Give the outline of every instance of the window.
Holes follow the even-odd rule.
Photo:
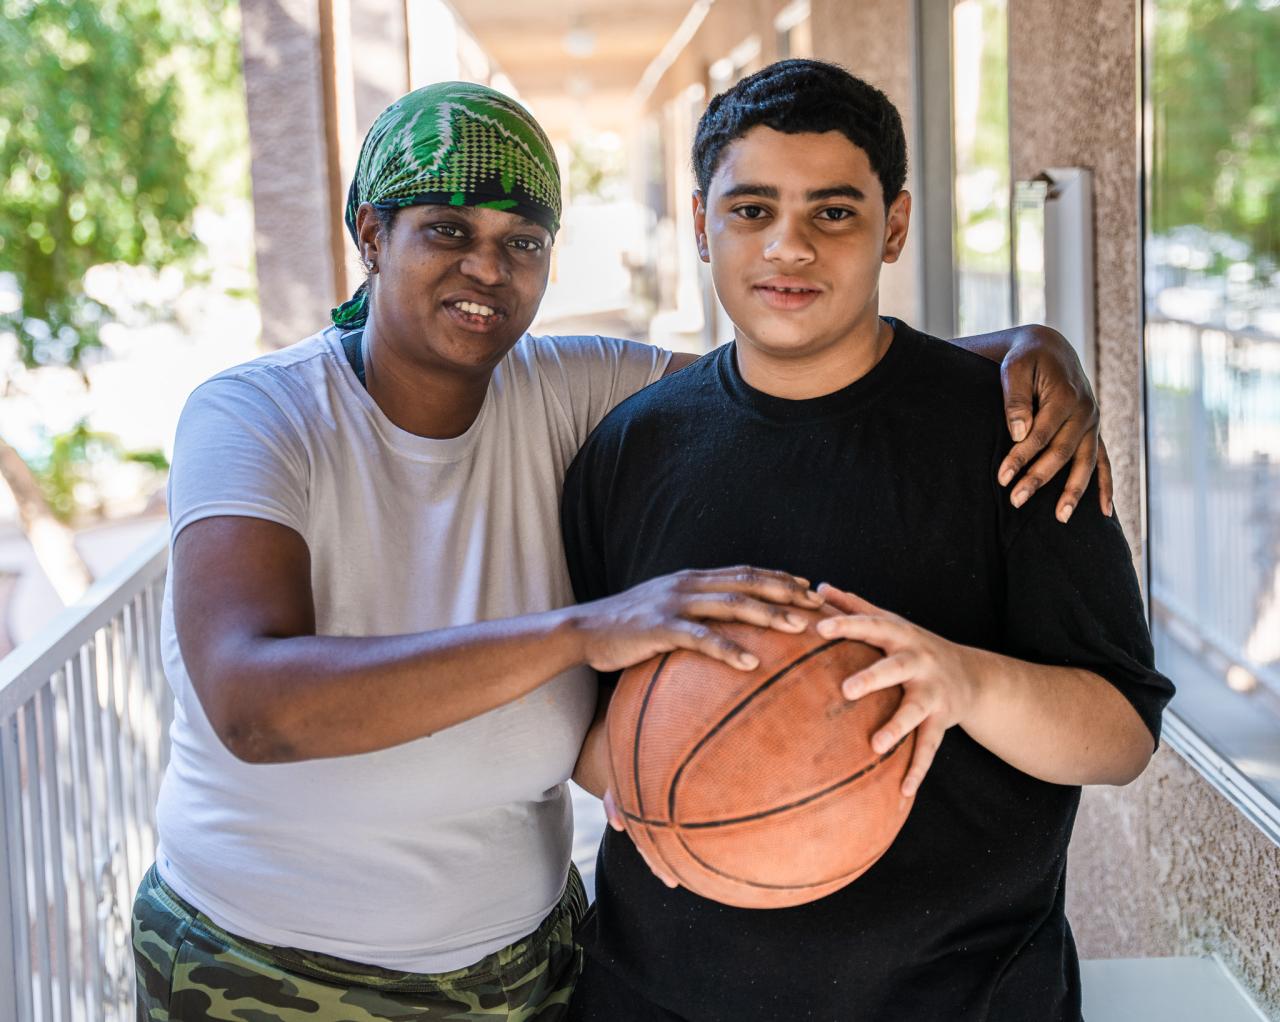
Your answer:
[[[1012,324],[1010,222],[1010,166],[1008,113],[1007,0],[957,0],[952,10],[952,115],[954,191],[954,260],[957,334],[969,334],[1004,328]]]
[[[1275,0],[1145,0],[1145,265],[1149,595],[1158,662],[1178,686],[1172,731],[1202,751],[1210,766],[1260,802],[1263,825],[1280,837],[1280,832],[1280,658],[1280,61],[1280,4]]]

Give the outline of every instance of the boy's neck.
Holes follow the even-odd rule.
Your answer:
[[[887,352],[893,340],[893,328],[874,314],[839,341],[814,352],[778,355],[757,345],[737,331],[736,350],[738,369],[744,381],[754,389],[771,396],[791,400],[802,400],[819,397],[841,390],[870,372]]]

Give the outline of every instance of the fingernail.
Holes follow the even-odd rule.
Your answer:
[[[799,615],[789,611],[784,613],[784,619],[790,626],[802,629],[806,626],[806,620]]]
[[[1012,505],[1016,508],[1020,508],[1026,502],[1030,495],[1030,491],[1023,489],[1018,489],[1013,495],[1012,500]]]
[[[744,653],[739,658],[740,663],[748,669],[755,669],[759,664],[759,659],[754,654],[748,653]]]
[[[906,780],[902,787],[902,793],[904,797],[909,798],[913,797],[917,790],[917,786],[914,780]]]
[[[1005,467],[1000,472],[998,476],[998,481],[1000,486],[1007,486],[1014,476],[1013,468]]]
[[[892,744],[892,737],[883,733],[879,733],[873,737],[872,745],[875,752],[882,754],[888,750]]]
[[[1027,434],[1027,427],[1025,422],[1021,420],[1013,420],[1010,424],[1010,430],[1013,440],[1020,443],[1024,440]]]
[[[828,618],[817,623],[816,629],[819,634],[825,637],[832,637],[835,633],[836,625],[834,619]]]
[[[1057,517],[1060,523],[1066,523],[1072,515],[1075,506],[1067,504],[1058,510]]]
[[[810,588],[810,582],[806,579],[799,576],[793,576],[793,581],[798,585],[806,589]]]
[[[818,592],[812,589],[806,592],[806,597],[811,601],[820,604],[824,602],[824,597]]]
[[[851,678],[842,684],[842,692],[845,698],[851,701],[858,699],[859,686]]]

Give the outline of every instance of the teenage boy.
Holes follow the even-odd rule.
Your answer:
[[[985,360],[878,315],[879,265],[899,258],[909,225],[905,142],[898,113],[883,94],[832,65],[792,59],[766,68],[711,101],[694,139],[696,241],[736,331],[736,340],[618,406],[590,438],[567,475],[561,514],[577,598],[592,600],[673,570],[750,562],[833,583],[821,591],[842,616],[819,624],[820,634],[864,640],[884,650],[884,659],[843,683],[847,698],[899,683],[906,691],[900,710],[872,741],[882,753],[914,728],[917,747],[902,792],[915,803],[895,844],[870,871],[836,894],[797,908],[767,911],[730,908],[684,891],[661,861],[648,866],[624,833],[606,833],[597,874],[597,910],[580,931],[588,958],[571,1017],[596,1022],[816,1019],[844,1022],[1074,1022],[1080,1018],[1079,966],[1063,906],[1066,852],[1082,784],[1125,784],[1140,774],[1153,751],[1171,684],[1155,670],[1140,594],[1121,527],[1087,495],[1066,527],[1056,520],[1051,492],[1010,507],[995,475],[1009,447],[997,369]],[[584,747],[577,776],[593,791],[604,791],[606,742],[597,726]]]

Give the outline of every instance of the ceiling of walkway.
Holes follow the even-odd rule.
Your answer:
[[[509,0],[451,0],[454,10],[554,137],[573,137],[575,127],[624,130],[633,114],[629,99],[646,69],[672,37],[691,6],[691,0],[641,0],[625,6],[614,0],[529,0],[515,5]]]

